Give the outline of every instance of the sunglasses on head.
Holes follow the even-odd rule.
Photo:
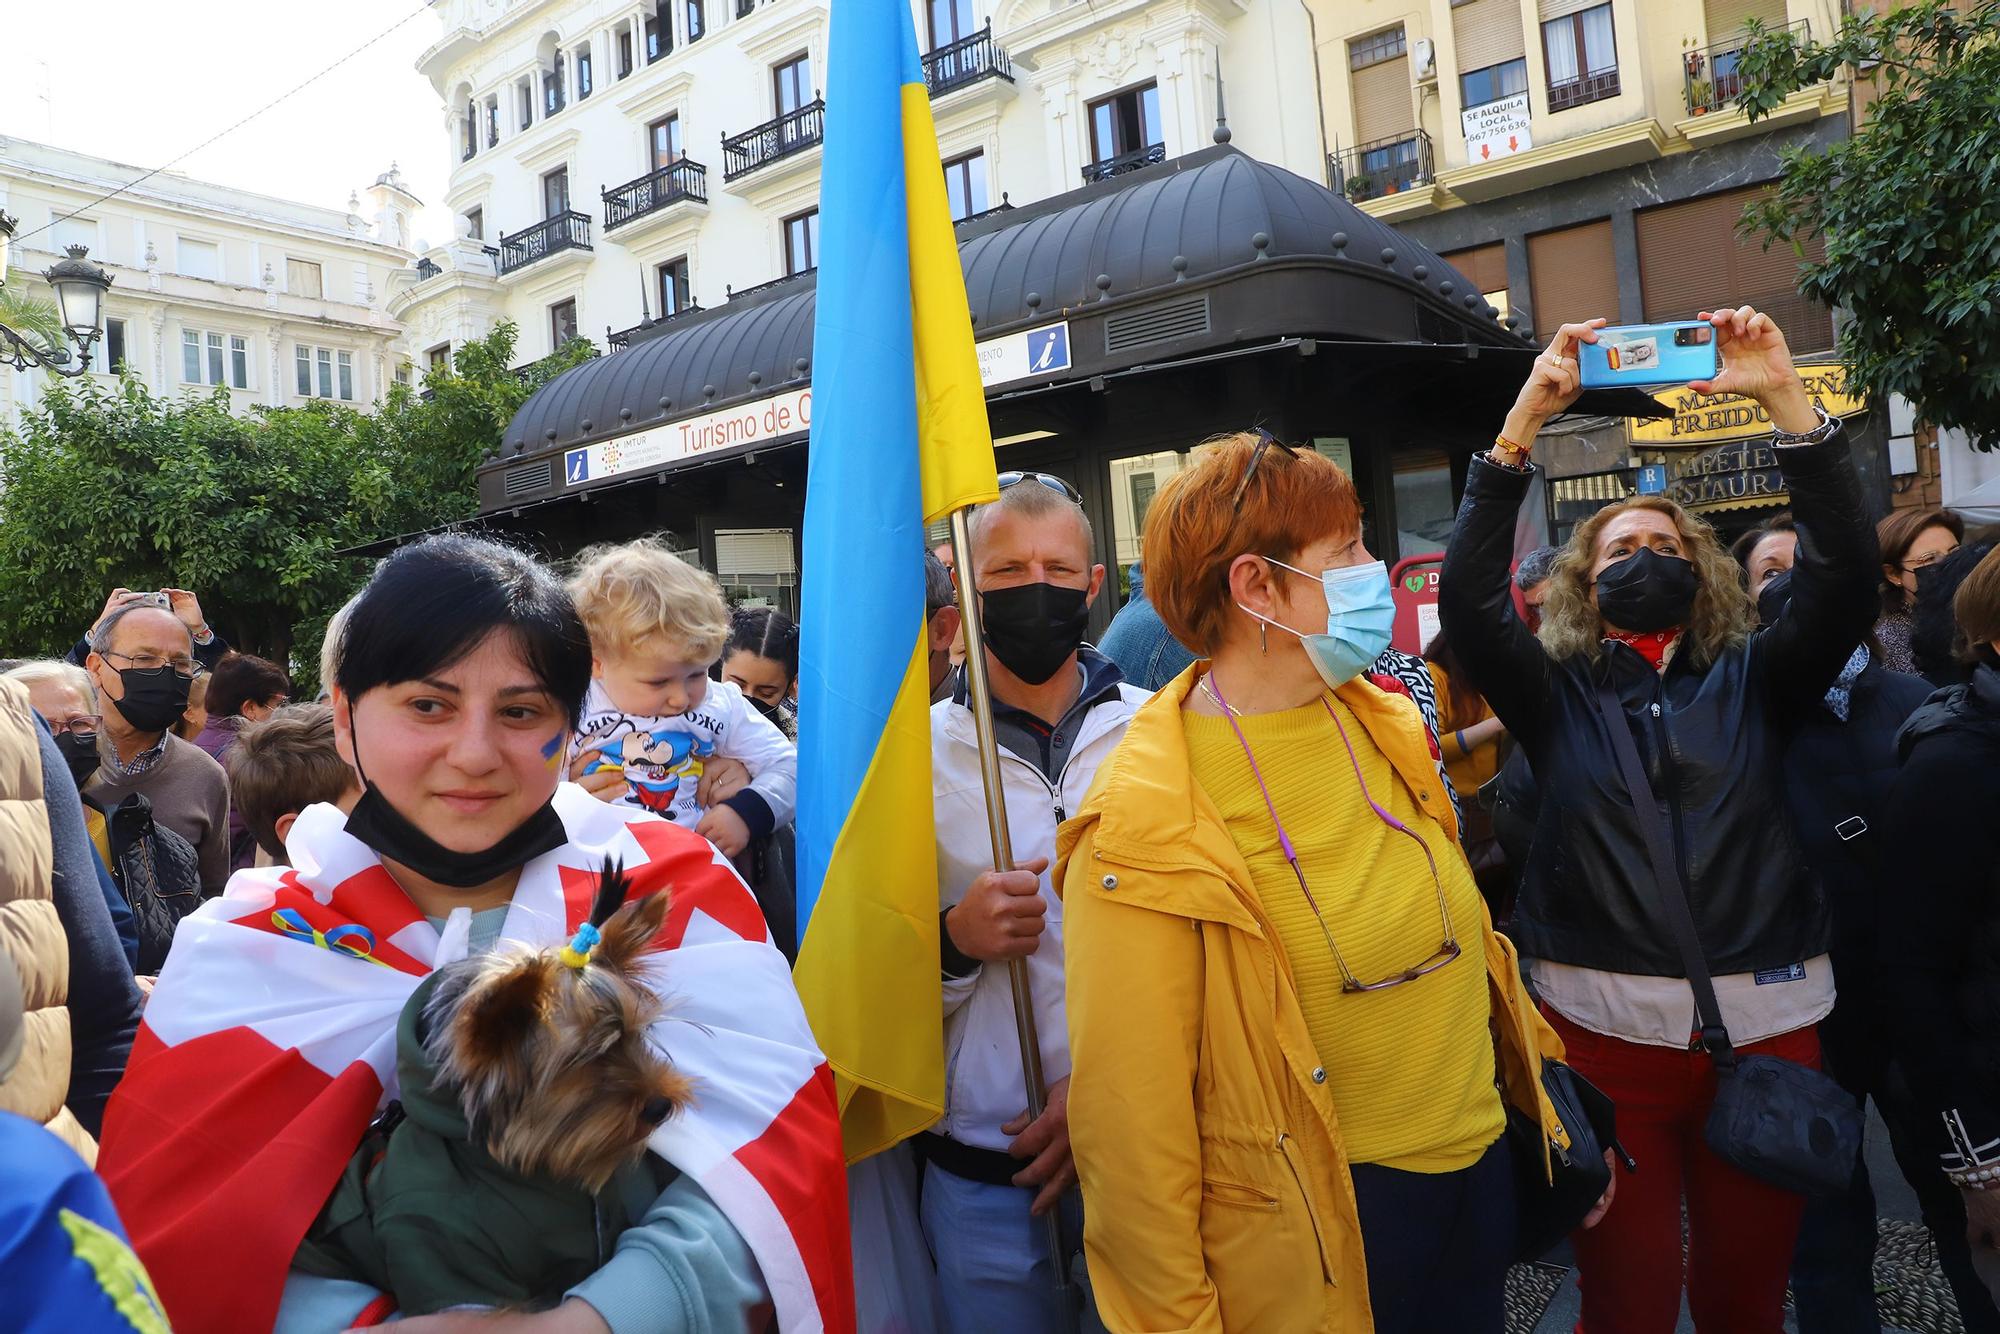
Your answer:
[[[1292,457],[1297,457],[1301,451],[1298,447],[1283,443],[1261,426],[1253,429],[1258,440],[1232,495],[1232,510],[1239,513],[1251,481],[1261,460],[1268,449],[1275,448]]]
[[[1004,491],[1025,481],[1031,481],[1064,496],[1071,502],[1080,506],[1082,502],[1082,496],[1069,482],[1055,475],[1034,471],[1011,470],[998,474],[997,483],[998,490]]]

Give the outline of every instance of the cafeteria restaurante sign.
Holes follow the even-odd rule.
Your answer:
[[[1696,447],[1768,434],[1773,428],[1762,407],[1751,400],[1735,394],[1699,394],[1683,387],[1655,395],[1674,412],[1672,417],[1629,421],[1630,439],[1636,445]],[[1798,366],[1799,376],[1813,402],[1831,417],[1846,417],[1866,410],[1865,402],[1847,392],[1845,366],[1836,364]]]

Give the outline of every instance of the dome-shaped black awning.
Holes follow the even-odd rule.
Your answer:
[[[975,337],[983,341],[1061,321],[1069,324],[1070,365],[1048,382],[1084,380],[1195,353],[1290,339],[1495,352],[1487,371],[1523,374],[1533,343],[1501,320],[1477,290],[1446,261],[1314,182],[1226,147],[1216,147],[1025,207],[996,210],[959,225],[958,237]],[[739,294],[719,308],[689,313],[638,331],[628,349],[581,365],[547,384],[522,405],[503,436],[499,457],[479,470],[482,511],[520,505],[614,478],[566,476],[555,455],[798,390],[810,383],[815,287],[809,272]],[[1623,415],[1664,415],[1664,407],[1629,389],[1588,394],[1578,410]],[[676,464],[623,471],[617,482]]]

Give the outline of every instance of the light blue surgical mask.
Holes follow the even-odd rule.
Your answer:
[[[1359,676],[1391,645],[1395,610],[1386,564],[1380,561],[1328,569],[1316,575],[1268,557],[1272,564],[1308,579],[1317,578],[1322,583],[1328,608],[1328,625],[1325,634],[1306,634],[1237,604],[1239,608],[1265,624],[1299,636],[1315,668],[1329,689],[1336,689]]]

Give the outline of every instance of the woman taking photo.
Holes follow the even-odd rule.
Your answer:
[[[1737,392],[1758,401],[1777,428],[1776,451],[1800,534],[1788,614],[1753,635],[1752,606],[1734,563],[1705,523],[1659,496],[1612,504],[1579,525],[1553,569],[1538,641],[1516,618],[1507,588],[1515,513],[1536,476],[1527,451],[1542,424],[1578,397],[1577,343],[1594,340],[1603,320],[1565,326],[1538,360],[1491,452],[1475,457],[1441,577],[1441,618],[1486,699],[1528,755],[1542,801],[1512,929],[1572,1065],[1618,1103],[1620,1135],[1641,1169],[1618,1177],[1617,1206],[1599,1229],[1575,1239],[1590,1334],[1666,1334],[1680,1310],[1682,1195],[1688,1204],[1688,1301],[1701,1330],[1776,1332],[1804,1199],[1731,1167],[1702,1138],[1717,1084],[1709,1055],[1689,1045],[1700,1026],[1670,913],[1657,884],[1637,801],[1650,803],[1671,826],[1674,855],[1728,1032],[1739,1056],[1767,1053],[1817,1068],[1816,1024],[1833,1006],[1827,902],[1807,873],[1784,806],[1782,726],[1821,697],[1869,629],[1874,550],[1843,433],[1807,399],[1778,328],[1748,307],[1711,315],[1724,369],[1695,392]],[[1599,688],[1609,686],[1647,769],[1651,792],[1628,791]]]
[[[557,1246],[599,1256],[598,1268],[543,1310],[421,1316],[398,1324],[405,1331],[759,1329],[773,1306],[783,1327],[838,1323],[846,1252],[839,1193],[842,1162],[833,1097],[785,969],[746,890],[702,838],[647,813],[612,807],[557,779],[590,675],[590,644],[561,581],[530,557],[489,541],[454,535],[424,540],[387,558],[346,616],[332,675],[336,743],[364,786],[351,815],[320,805],[301,813],[287,844],[298,865],[239,872],[225,895],[183,922],[147,1013],[149,1024],[108,1114],[100,1166],[174,1323],[181,1328],[335,1331],[378,1321],[391,1303],[364,1284],[294,1270],[293,1258],[373,1119],[398,1099],[396,1028],[406,1001],[435,966],[502,946],[553,947],[573,939],[608,858],[623,861],[635,897],[672,892],[662,965],[672,980],[670,1011],[650,1038],[701,1089],[696,1107],[651,1123],[646,1142],[673,1179],[656,1198],[625,1202],[635,1224],[609,1236],[505,1234],[510,1247]],[[782,1175],[755,1145],[781,1143]]]
[[[1364,675],[1388,643],[1392,612],[1386,570],[1361,546],[1359,501],[1346,474],[1318,454],[1245,433],[1213,443],[1161,491],[1148,516],[1144,556],[1149,595],[1171,635],[1204,655],[1143,707],[1058,846],[1065,903],[1067,1002],[1073,1060],[1068,1125],[1085,1198],[1087,1261],[1098,1305],[1110,1329],[1499,1331],[1515,1228],[1513,1170],[1502,1134],[1509,1102],[1546,1129],[1540,1062],[1560,1049],[1526,997],[1511,948],[1492,932],[1458,842],[1458,827],[1417,707]]]

